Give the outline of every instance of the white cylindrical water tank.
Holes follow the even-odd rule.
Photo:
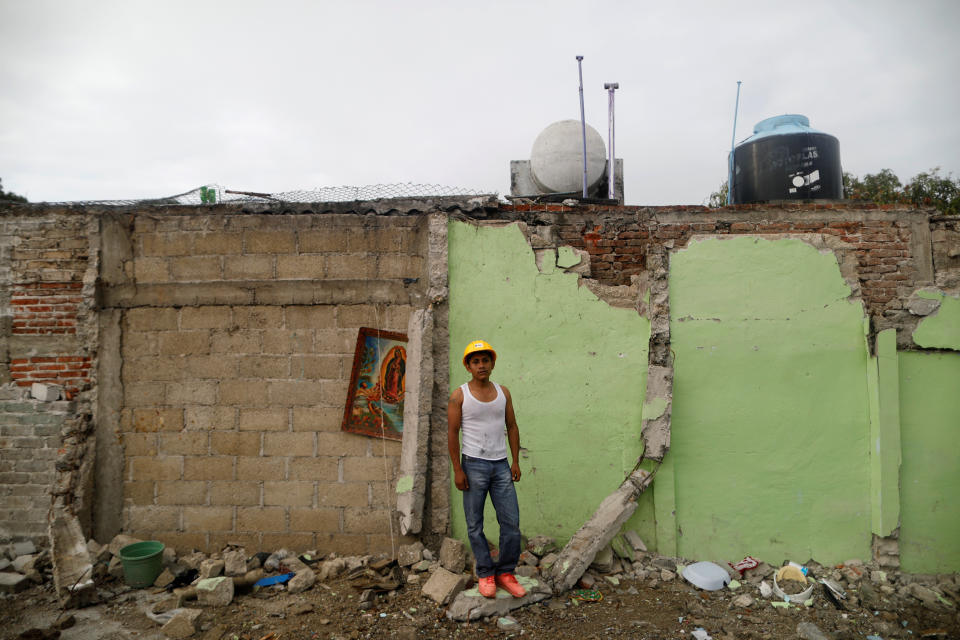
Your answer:
[[[563,120],[551,124],[538,135],[532,147],[530,158],[530,166],[532,177],[536,185],[546,193],[582,192],[584,167],[583,160],[583,142],[581,122],[577,120]],[[595,129],[587,125],[586,132],[587,183],[589,188],[594,188],[602,178],[606,164],[606,153],[603,139]]]

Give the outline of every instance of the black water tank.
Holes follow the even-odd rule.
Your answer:
[[[838,138],[810,128],[808,118],[798,114],[788,114],[765,119],[755,125],[754,134],[735,147],[732,199],[734,204],[780,200],[843,199],[842,173]]]

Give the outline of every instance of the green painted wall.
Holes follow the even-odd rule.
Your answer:
[[[960,350],[960,297],[951,297],[938,292],[921,291],[916,294],[922,298],[940,300],[940,306],[935,313],[922,319],[913,334],[913,339],[919,346],[927,348],[940,348]]]
[[[943,573],[960,571],[960,504],[955,495],[960,483],[960,465],[957,461],[957,442],[960,420],[960,353],[901,352],[899,356],[900,366],[900,395],[902,458],[900,556],[902,570],[915,573]]]
[[[841,276],[835,257],[798,240],[739,237],[696,241],[671,255],[670,276],[671,330],[675,361],[671,452],[675,485],[677,553],[689,558],[738,560],[748,554],[776,563],[784,559],[830,563],[853,558],[869,559],[871,538],[870,415],[867,385],[867,359],[861,304],[849,300],[850,291]],[[666,527],[665,515],[658,512],[658,526]],[[662,490],[658,476],[654,490]]]
[[[464,345],[473,338],[487,339],[499,353],[493,379],[508,386],[512,393],[525,454],[520,458],[523,477],[517,486],[521,515],[521,529],[526,535],[549,534],[563,543],[590,517],[601,501],[621,483],[642,452],[640,432],[648,354],[649,322],[632,310],[612,307],[578,284],[578,277],[556,268],[555,260],[545,259],[540,273],[532,251],[518,226],[475,226],[451,220],[449,227],[449,277],[450,383],[452,389],[469,379],[460,361]],[[650,495],[645,495],[631,525],[652,545],[655,536]],[[455,536],[466,539],[460,494],[451,484],[452,529]],[[496,544],[498,529],[489,504],[485,528],[488,538]],[[561,250],[561,263],[569,266],[572,252]]]

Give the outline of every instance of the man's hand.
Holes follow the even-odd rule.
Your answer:
[[[459,471],[455,471],[455,484],[458,490],[464,491],[469,489],[469,484],[465,473],[461,468]]]
[[[511,466],[511,472],[512,478],[514,482],[519,482],[521,477],[521,473],[519,465],[516,461]]]

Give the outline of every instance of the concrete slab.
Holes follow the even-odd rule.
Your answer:
[[[402,535],[418,534],[422,528],[427,479],[430,423],[432,408],[433,376],[434,363],[433,354],[433,313],[431,308],[415,310],[410,316],[407,333],[406,391],[404,409],[404,427],[401,446],[400,467],[396,489],[397,495],[397,508],[400,514],[400,530]]]
[[[527,591],[527,595],[522,598],[515,598],[502,589],[498,589],[495,598],[486,598],[480,595],[477,586],[461,592],[447,609],[446,618],[457,621],[468,621],[494,616],[501,617],[514,610],[543,600],[552,596],[550,588],[544,581],[537,578],[518,576],[517,580]]]
[[[637,469],[612,493],[602,502],[593,515],[574,535],[560,553],[557,560],[545,575],[546,580],[550,583],[556,593],[562,593],[573,587],[593,561],[597,553],[609,544],[612,539],[637,508],[636,498],[651,484],[653,476],[645,470]]]
[[[88,552],[85,538],[78,519],[73,515],[66,513],[59,513],[53,517],[49,524],[48,532],[51,548],[51,554],[54,582],[58,598],[62,607],[81,607],[96,602],[97,596],[93,578],[93,566]]]

